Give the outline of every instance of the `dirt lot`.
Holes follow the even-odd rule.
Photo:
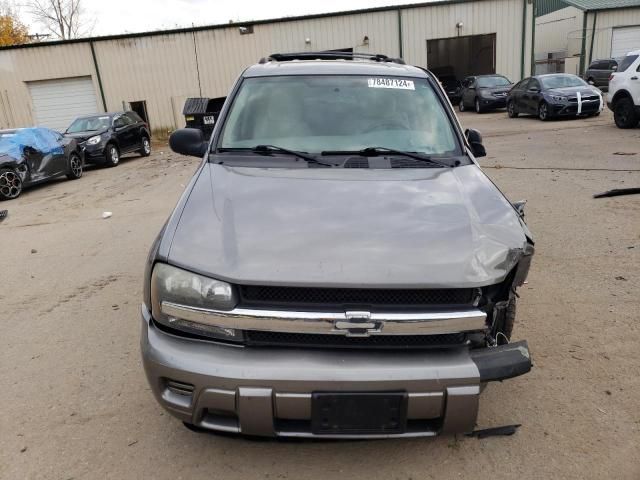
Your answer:
[[[462,115],[463,125],[482,129],[489,156],[481,161],[487,172],[512,200],[528,198],[527,219],[538,243],[529,283],[522,289],[515,337],[528,339],[536,366],[530,374],[508,382],[489,386],[482,396],[479,427],[522,423],[515,437],[478,439],[458,437],[393,441],[319,442],[256,441],[192,433],[162,411],[151,395],[142,370],[138,346],[143,263],[148,248],[196,167],[199,160],[179,157],[160,144],[150,158],[124,160],[116,169],[90,169],[79,182],[61,181],[25,192],[18,200],[1,203],[10,215],[0,226],[0,249],[3,253],[0,292],[0,479],[184,478],[287,478],[294,479],[329,478],[406,479],[449,478],[640,479],[640,326],[640,195],[594,200],[591,194],[612,188],[640,185],[640,130],[617,130],[608,111],[599,118],[543,123],[533,119],[508,120],[504,113]],[[103,211],[113,211],[113,218],[102,220]]]

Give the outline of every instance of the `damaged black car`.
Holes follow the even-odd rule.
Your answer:
[[[65,175],[70,180],[77,179],[82,176],[84,163],[82,154],[75,140],[71,138],[66,138],[57,132],[46,128],[23,128],[11,130],[0,130],[0,200],[6,200],[13,199],[19,196],[24,188]]]

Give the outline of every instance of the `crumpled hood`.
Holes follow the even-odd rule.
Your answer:
[[[89,131],[70,133],[63,134],[67,137],[76,139],[79,143],[85,141],[91,137],[95,136],[100,135],[106,132],[106,130],[102,130],[104,131]]]
[[[482,286],[500,282],[517,262],[526,243],[526,237],[517,214],[500,192],[475,164],[456,168],[396,169],[289,169],[236,167],[214,164],[205,164],[184,207],[169,250],[168,261],[175,265],[221,279],[238,283],[329,286],[460,287]]]

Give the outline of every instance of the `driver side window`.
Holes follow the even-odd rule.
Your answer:
[[[530,90],[540,90],[540,86],[539,82],[535,79],[532,78],[529,83],[527,89]]]
[[[126,123],[123,117],[124,116],[120,116],[115,118],[113,124],[114,128],[120,128],[126,126]]]

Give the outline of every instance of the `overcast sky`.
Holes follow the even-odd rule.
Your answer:
[[[83,0],[88,15],[96,18],[96,24],[92,32],[93,36],[145,31],[190,26],[226,23],[230,21],[245,21],[339,11],[412,3],[417,0],[327,0],[319,1],[297,0]],[[29,26],[30,33],[45,33],[44,29],[35,24],[28,15],[28,8],[22,7],[22,15]],[[28,0],[15,3],[28,4]]]

